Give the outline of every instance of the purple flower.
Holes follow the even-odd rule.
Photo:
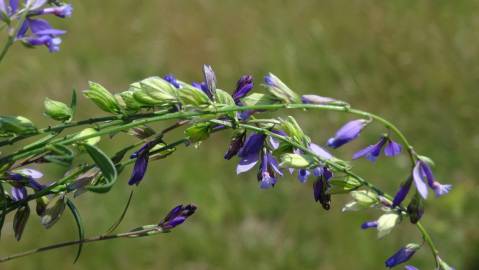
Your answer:
[[[42,190],[45,186],[36,181],[44,176],[40,171],[29,168],[25,168],[27,169],[22,169],[17,171],[11,172],[6,172],[6,177],[10,180],[15,181],[11,190],[12,197],[14,201],[24,200],[27,196],[26,185],[36,191]]]
[[[27,18],[22,25],[19,30],[17,34],[17,39],[23,41],[26,45],[33,46],[38,46],[42,45],[47,46],[50,52],[55,52],[59,51],[59,45],[61,44],[61,40],[60,36],[66,33],[66,31],[56,29],[52,28],[50,24],[46,20],[40,19],[35,19]],[[29,28],[31,31],[32,35],[28,36],[25,36]]]
[[[415,267],[410,265],[406,265],[405,268],[407,270],[419,270],[419,269]]]
[[[395,142],[386,136],[382,136],[376,144],[367,146],[367,147],[357,152],[353,155],[353,159],[357,159],[365,156],[369,160],[373,162],[379,157],[381,151],[384,146],[384,154],[389,157],[397,156],[401,151],[401,145]]]
[[[420,247],[420,245],[414,244],[409,244],[402,248],[389,258],[385,261],[386,268],[387,267],[391,268],[409,260],[415,253]]]
[[[339,101],[337,100],[332,98],[320,96],[318,95],[302,95],[301,98],[302,103],[307,104],[325,104]]]
[[[401,186],[400,188],[394,197],[392,207],[395,207],[401,204],[402,202],[406,197],[409,192],[413,180],[410,176]]]
[[[171,74],[170,74],[163,76],[163,79],[167,81],[171,84],[176,88],[180,88],[180,85],[177,80],[175,76]]]
[[[368,121],[363,119],[356,119],[358,120],[353,120],[347,123],[343,126],[336,132],[335,136],[331,138],[327,141],[327,145],[333,148],[337,148],[357,138],[362,130],[368,123]]]
[[[144,145],[137,151],[131,155],[131,158],[136,158],[135,164],[133,169],[132,174],[128,182],[129,185],[138,185],[139,183],[143,178],[146,172],[148,165],[149,157],[149,153],[150,149],[157,143],[149,142]]]
[[[236,90],[233,92],[232,96],[234,100],[237,105],[242,105],[241,101],[240,99],[247,95],[253,87],[254,86],[253,81],[253,77],[250,75],[244,75],[238,80]]]
[[[181,224],[190,216],[195,213],[197,207],[193,205],[189,204],[185,206],[179,205],[172,209],[164,219],[159,225],[161,227],[166,230],[169,230]]]
[[[413,176],[414,182],[418,191],[423,198],[426,199],[428,194],[428,190],[426,184],[427,183],[431,189],[435,192],[437,198],[438,197],[448,193],[452,189],[452,185],[448,184],[442,184],[436,181],[428,164],[422,160],[418,160],[413,170]]]
[[[237,174],[239,174],[248,171],[253,168],[258,161],[260,153],[263,147],[266,136],[263,134],[254,133],[247,138],[245,143],[238,153],[238,157],[240,157],[240,161],[237,167]]]
[[[39,10],[35,10],[31,12],[30,11],[30,15],[41,15],[52,14],[58,17],[64,18],[67,17],[71,17],[71,16],[73,12],[73,7],[69,4],[63,4],[65,5],[49,7]]]
[[[328,152],[322,148],[318,145],[313,143],[310,143],[308,148],[317,156],[322,159],[325,160],[331,159],[333,156]],[[298,179],[301,183],[305,183],[311,174],[310,170],[306,169],[299,169],[298,172]],[[328,178],[332,177],[332,173],[324,167],[319,166],[313,169],[313,175],[317,177],[322,176],[323,172],[327,174]],[[295,151],[300,154],[302,153],[302,151],[298,150]],[[291,169],[291,172],[293,172],[293,169]]]
[[[259,171],[257,177],[261,188],[264,189],[272,187],[276,184],[277,179],[276,178],[276,174],[283,175],[279,168],[278,164],[276,160],[272,155],[272,154],[268,152],[269,153],[263,153]]]
[[[376,221],[366,221],[368,222],[364,222],[361,226],[362,229],[377,228],[378,226],[378,222]]]

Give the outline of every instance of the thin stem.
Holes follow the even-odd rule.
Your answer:
[[[418,223],[417,221],[416,226],[422,235],[424,240],[428,245],[431,251],[435,261],[436,265],[438,265],[438,262],[437,257],[439,253],[439,252],[434,243],[431,237],[427,231],[419,221]]]
[[[146,229],[110,235],[100,235],[88,238],[81,240],[68,241],[55,244],[27,251],[4,257],[0,258],[0,263],[26,256],[46,251],[65,247],[79,244],[84,243],[89,243],[101,241],[108,240],[123,238],[136,238],[154,235],[155,234],[169,232],[164,230],[159,226],[154,226],[150,225],[151,227]]]
[[[10,47],[12,46],[14,42],[14,38],[13,36],[9,36],[1,52],[0,53],[0,61],[1,63],[7,53]]]

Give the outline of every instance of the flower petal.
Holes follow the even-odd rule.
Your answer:
[[[425,199],[427,198],[428,192],[427,186],[424,181],[423,176],[423,172],[421,167],[421,163],[422,162],[418,161],[415,166],[413,170],[413,179],[417,189],[420,195]]]
[[[387,144],[385,148],[384,149],[384,154],[388,157],[392,157],[400,154],[402,148],[401,145],[394,141],[390,139],[389,139]]]

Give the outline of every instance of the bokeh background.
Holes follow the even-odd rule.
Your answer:
[[[272,71],[299,93],[313,93],[341,98],[359,108],[380,114],[396,123],[407,135],[420,153],[430,156],[436,163],[435,172],[438,180],[455,185],[452,193],[439,199],[429,198],[423,223],[429,228],[444,258],[458,269],[479,269],[478,188],[476,179],[479,145],[478,111],[479,93],[479,1],[450,1],[313,1],[244,0],[138,1],[74,1],[74,16],[67,20],[52,19],[54,26],[68,30],[60,53],[51,55],[44,47],[30,50],[16,44],[0,67],[1,114],[27,116],[42,126],[49,122],[41,113],[44,96],[67,101],[73,88],[84,89],[89,80],[100,82],[112,91],[123,91],[130,83],[152,75],[174,74],[186,81],[201,80],[201,64],[213,64],[221,88],[231,91],[239,75],[254,74],[258,86],[265,72]],[[386,238],[378,240],[374,232],[359,230],[362,221],[376,218],[379,212],[340,213],[347,196],[335,198],[332,209],[327,213],[312,198],[311,183],[301,184],[293,177],[284,177],[273,190],[259,190],[255,173],[235,176],[235,161],[224,161],[222,156],[228,144],[229,134],[218,134],[198,148],[181,148],[172,157],[152,164],[146,178],[136,190],[133,202],[121,229],[157,222],[174,204],[192,202],[199,206],[198,214],[171,234],[137,240],[118,240],[86,245],[80,261],[72,265],[76,247],[44,253],[0,265],[0,269],[74,269],[379,269],[383,269],[383,261],[405,243],[421,240],[414,227],[405,223]],[[103,233],[120,214],[130,189],[127,184],[128,173],[124,173],[118,183],[108,195],[86,194],[75,200],[85,221],[88,236]],[[50,231],[43,229],[37,217],[31,218],[21,242],[14,241],[9,218],[1,238],[0,255],[10,254],[42,245],[76,238],[76,230],[71,214],[66,211],[63,217]],[[394,160],[382,158],[374,165],[366,161],[355,161],[356,170],[391,193],[407,175],[407,159],[403,157]],[[345,115],[323,112],[308,113],[294,112],[314,141],[322,143],[347,119]],[[346,158],[362,146],[372,143],[383,130],[377,125],[364,132],[360,139],[335,153]],[[432,259],[427,249],[422,249],[410,262],[422,269],[432,269]],[[79,105],[79,118],[100,114],[99,110],[81,98]],[[133,141],[125,135],[119,135],[119,141],[103,140],[101,145],[111,152],[122,142]],[[63,171],[50,169],[49,178],[59,177]]]

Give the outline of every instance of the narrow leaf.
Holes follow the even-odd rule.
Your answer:
[[[70,199],[67,199],[67,204],[73,215],[78,228],[79,237],[79,241],[77,254],[74,260],[75,264],[79,258],[81,254],[83,243],[83,241],[85,237],[85,233],[83,225],[80,214],[78,210],[74,204]]]
[[[120,217],[105,233],[105,235],[107,235],[111,233],[120,225],[126,214],[131,202],[133,195],[133,189],[130,193],[128,200]]]
[[[116,181],[117,177],[117,171],[111,159],[101,150],[95,146],[87,144],[83,144],[86,150],[91,157],[102,173],[102,179],[98,183],[93,186],[87,186],[87,190],[94,192],[101,193],[108,192]]]
[[[72,115],[68,122],[71,122],[73,119],[74,118],[77,106],[77,96],[76,91],[74,88],[72,91],[72,94],[70,106],[72,114]]]
[[[13,227],[15,235],[15,240],[20,241],[22,235],[27,222],[30,214],[30,209],[28,205],[27,205],[20,207],[15,214],[13,223]]]

